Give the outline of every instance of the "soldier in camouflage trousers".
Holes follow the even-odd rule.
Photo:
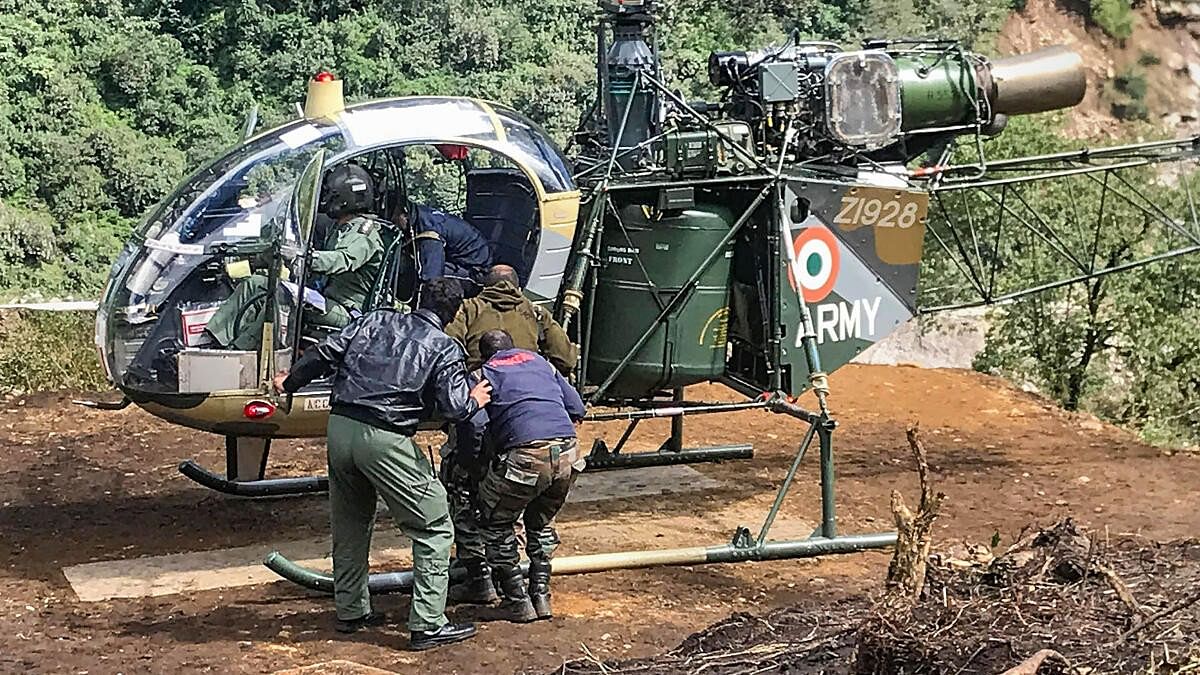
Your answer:
[[[550,594],[551,549],[542,544],[550,535],[550,524],[565,502],[574,481],[585,465],[580,454],[574,426],[586,412],[578,392],[544,359],[532,351],[515,348],[509,334],[496,329],[481,336],[482,375],[493,387],[493,400],[486,408],[485,472],[477,492],[478,523],[483,536],[487,560],[502,600],[500,611],[502,618],[521,623],[551,617]],[[522,521],[526,534],[525,550],[529,560],[529,583],[527,588],[520,567],[515,525]],[[471,421],[479,425],[485,415],[479,413]]]
[[[447,334],[462,341],[468,352],[468,368],[475,372],[481,365],[479,346],[481,336],[490,330],[503,330],[509,334],[516,347],[540,353],[564,375],[569,374],[576,364],[577,352],[564,331],[545,309],[532,304],[521,291],[517,273],[510,265],[498,264],[490,269],[484,280],[485,288],[477,297],[465,300],[455,320],[445,327]],[[449,601],[455,603],[490,604],[497,599],[486,558],[483,538],[477,522],[478,514],[476,490],[485,473],[485,468],[476,461],[463,461],[463,457],[478,457],[483,439],[479,431],[468,425],[458,425],[450,428],[449,438],[442,451],[441,477],[449,496],[451,513],[455,528],[456,561],[467,570],[467,580],[450,588]],[[559,540],[551,522],[539,533],[539,544],[549,557],[557,547]],[[515,536],[524,547],[524,526],[518,518]]]

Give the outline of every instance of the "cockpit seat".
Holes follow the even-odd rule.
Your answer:
[[[511,265],[517,272],[522,288],[527,284],[537,256],[540,234],[538,203],[534,189],[527,176],[516,168],[477,168],[469,171],[466,176],[467,197],[464,218],[490,241],[494,263]]]

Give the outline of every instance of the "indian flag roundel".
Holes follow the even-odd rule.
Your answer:
[[[810,226],[801,231],[794,239],[793,248],[795,255],[794,262],[789,271],[789,277],[794,289],[798,281],[805,303],[815,303],[825,299],[833,289],[837,279],[840,262],[840,253],[835,235],[823,226]]]

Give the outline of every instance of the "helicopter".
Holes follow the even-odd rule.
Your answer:
[[[384,218],[420,192],[415,167],[458,167],[462,216],[489,239],[496,261],[514,266],[528,298],[551,308],[581,352],[573,381],[592,410],[587,420],[629,422],[614,448],[598,440],[587,460],[592,470],[751,457],[750,445],[683,449],[684,417],[759,409],[790,416],[807,426],[786,478],[758,535],[740,527],[730,543],[714,547],[556,559],[555,573],[635,566],[787,558],[891,546],[896,533],[839,535],[836,526],[829,374],[923,311],[1007,302],[1037,292],[1200,251],[1195,214],[1167,215],[1107,180],[1135,168],[1197,159],[1198,138],[989,161],[983,144],[1003,132],[1010,117],[1073,107],[1087,89],[1082,58],[1061,46],[993,60],[946,39],[870,40],[853,49],[792,35],[782,46],[710,54],[707,75],[718,100],[689,101],[664,78],[653,0],[598,1],[596,100],[573,137],[570,157],[541,128],[508,106],[467,97],[407,97],[344,105],[341,80],[324,72],[308,83],[308,97],[300,118],[249,138],[191,176],[144,218],[113,266],[96,318],[96,344],[109,379],[125,398],[118,404],[84,402],[97,407],[138,406],[167,421],[226,437],[226,476],[185,461],[179,470],[207,487],[239,496],[272,496],[324,490],[323,477],[265,478],[271,439],[323,436],[329,409],[329,382],[318,381],[288,398],[272,393],[270,379],[316,338],[303,323],[304,271],[287,265],[284,251],[311,252],[320,224],[316,206],[323,174],[350,161],[368,169],[378,185],[377,211]],[[1048,216],[1016,213],[1007,198],[1031,183],[1100,178],[1114,201],[1121,196],[1174,237],[1162,250],[1140,250],[1136,259],[1085,266],[1077,274],[1004,288],[1009,261],[979,242],[1007,237],[1004,218],[1022,220],[1048,243],[1059,239]],[[271,281],[262,344],[257,351],[214,349],[203,340],[205,322],[252,264],[268,271]],[[820,452],[821,520],[813,537],[797,542],[770,542],[768,533],[806,453],[815,442]],[[928,307],[917,301],[921,264],[932,251],[962,270],[968,293]],[[391,244],[366,309],[403,304],[405,241]],[[971,190],[1000,201],[996,222],[960,222],[945,204]],[[640,420],[671,418],[672,435],[657,452],[621,452]],[[687,386],[719,381],[746,398],[735,403],[686,400]],[[312,588],[329,589],[328,579],[272,554],[271,569]],[[382,588],[407,584],[401,575],[378,581]],[[816,409],[800,406],[799,395],[814,394]],[[977,152],[972,161],[959,161],[963,147]]]

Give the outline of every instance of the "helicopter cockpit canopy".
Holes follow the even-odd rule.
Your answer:
[[[461,166],[462,192],[457,204],[431,203],[433,207],[457,213],[489,239],[495,260],[517,266],[527,293],[535,299],[553,298],[559,286],[574,229],[579,199],[565,158],[541,129],[505,107],[467,98],[411,97],[363,103],[327,118],[298,120],[250,139],[193,174],[144,218],[113,266],[97,315],[96,339],[109,379],[125,391],[168,394],[254,389],[262,384],[261,357],[279,355],[284,366],[289,355],[226,352],[216,356],[205,338],[205,323],[238,282],[233,269],[284,267],[285,254],[316,244],[311,203],[319,189],[322,174],[348,160],[368,168],[381,184],[377,215],[387,220],[405,200],[424,202],[438,195],[404,172],[405,162],[422,155]],[[280,284],[274,350],[292,343],[287,316],[300,290]],[[239,371],[237,379],[208,377],[221,362]],[[212,361],[194,369],[184,361]]]

